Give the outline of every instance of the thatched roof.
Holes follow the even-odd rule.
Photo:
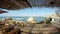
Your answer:
[[[59,7],[60,5],[60,0],[0,0],[0,8],[9,9],[14,10],[24,8],[36,6],[44,6],[51,7],[51,6],[55,7]]]

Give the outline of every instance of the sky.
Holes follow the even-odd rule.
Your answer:
[[[43,7],[34,7],[30,8],[27,8],[15,10],[5,10],[4,8],[4,11],[8,11],[8,13],[6,13],[0,14],[0,16],[47,16],[45,15],[55,14],[56,8]]]

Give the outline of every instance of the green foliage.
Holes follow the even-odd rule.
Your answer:
[[[46,24],[50,24],[50,20],[46,20]]]
[[[46,24],[50,24],[52,19],[53,18],[44,18],[44,19],[46,23]]]

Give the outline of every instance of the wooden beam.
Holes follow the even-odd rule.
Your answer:
[[[12,3],[21,8],[25,7],[24,6],[13,0],[9,0],[10,4],[11,3]],[[7,1],[9,1],[7,0],[5,0]]]
[[[12,2],[8,0],[6,0],[4,1],[10,5],[15,6],[17,9],[19,6]]]
[[[0,2],[0,8],[9,9],[13,9],[13,8],[16,9],[17,7],[11,5],[5,2]],[[10,6],[11,8],[9,8]]]
[[[22,1],[16,1],[21,4],[25,7],[31,7],[26,3],[28,2]]]
[[[30,7],[32,7],[30,3],[26,0],[25,0]]]

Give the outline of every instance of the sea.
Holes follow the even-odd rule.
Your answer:
[[[23,16],[13,16],[9,17],[13,19],[11,20],[16,20],[24,22],[28,21],[27,20],[30,16],[29,17]],[[39,22],[43,21],[44,17],[33,17],[34,21],[35,22]],[[0,20],[3,20],[7,17],[0,16]]]

